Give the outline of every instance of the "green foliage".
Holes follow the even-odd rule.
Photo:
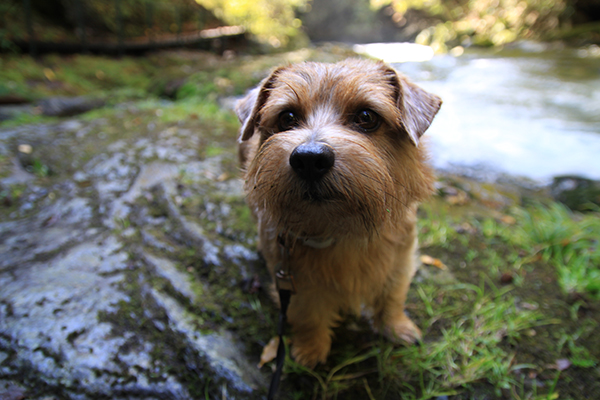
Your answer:
[[[260,81],[251,74],[245,74],[244,71],[237,68],[223,68],[215,70],[199,71],[189,76],[186,81],[176,93],[177,100],[190,98],[203,99],[216,99],[220,97],[244,94],[247,89],[257,84]]]
[[[146,92],[151,83],[153,75],[158,74],[157,69],[147,60],[125,57],[119,60],[105,57],[81,55],[66,58],[55,55],[46,55],[39,62],[28,56],[17,55],[0,57],[0,92],[13,93],[32,100],[50,95],[61,95],[68,96],[88,94],[101,94],[111,90],[125,90]]]
[[[208,124],[213,129],[211,133],[217,136],[225,132],[236,131],[237,118],[230,111],[224,110],[214,101],[199,99],[188,99],[183,101],[165,103],[157,100],[147,100],[138,104],[140,110],[153,110],[158,121],[169,123],[178,122],[184,120],[198,120],[204,124]]]
[[[506,389],[517,384],[511,376],[512,371],[532,366],[514,365],[514,354],[509,353],[499,345],[502,340],[517,340],[522,332],[541,323],[541,314],[531,311],[516,309],[515,299],[509,295],[510,288],[485,290],[483,286],[460,284],[445,290],[449,300],[454,297],[453,290],[460,294],[462,301],[426,307],[430,319],[427,324],[435,323],[442,315],[453,316],[450,326],[442,330],[442,339],[417,347],[408,347],[393,351],[382,362],[391,364],[385,370],[394,375],[410,374],[413,380],[418,376],[421,386],[422,398],[431,398],[452,393],[454,389],[466,386],[473,382],[484,379],[498,389]],[[421,299],[427,303],[434,303],[439,288],[426,286],[418,289]]]
[[[39,177],[47,177],[50,173],[50,169],[48,166],[38,159],[34,159],[31,166],[27,168],[29,170],[34,174]]]
[[[270,44],[275,47],[285,46],[290,38],[298,35],[301,22],[295,15],[296,9],[304,7],[308,0],[239,0],[234,2],[225,0],[196,0],[198,3],[211,10],[220,18],[232,25],[242,25],[247,27],[251,33],[255,35],[261,40]]]
[[[513,208],[511,212],[516,220],[515,226],[508,226],[492,218],[485,218],[480,222],[476,222],[485,238],[491,241],[499,237],[503,242],[514,246],[525,254],[514,260],[513,264],[515,269],[519,269],[524,265],[540,260],[551,265],[555,268],[561,288],[567,293],[575,293],[586,294],[596,299],[600,299],[600,220],[597,213],[575,214],[563,205],[552,201],[549,205],[535,204],[524,208],[518,207]]]
[[[24,194],[28,187],[24,184],[11,184],[13,185],[0,186],[0,206],[7,207],[13,206],[18,203],[21,198]],[[0,166],[4,166],[2,162],[0,165]],[[0,163],[2,160],[0,158]]]
[[[193,0],[119,0],[119,5],[124,25],[124,32],[126,36],[142,36],[146,34],[170,32],[175,33],[182,31],[200,29],[217,23],[214,18]],[[116,3],[97,0],[86,0],[86,6],[88,17],[99,22],[107,29],[116,34],[119,30],[116,7]]]
[[[351,373],[349,374],[345,371],[348,367],[355,366],[375,356],[382,350],[376,347],[366,353],[348,358],[332,368],[326,373],[319,371],[314,371],[299,364],[287,357],[285,367],[287,373],[300,375],[305,374],[310,376],[318,382],[318,389],[321,393],[321,398],[324,400],[334,393],[336,394],[340,391],[347,390],[352,384],[353,380],[365,374],[363,373]],[[288,347],[287,354],[290,354]]]
[[[446,247],[449,241],[456,237],[456,231],[451,227],[452,217],[448,215],[445,209],[437,209],[431,204],[427,203],[420,206],[420,211],[425,217],[418,220],[419,226],[419,238],[421,247],[438,246]]]
[[[10,119],[4,121],[0,121],[0,127],[5,128],[10,128],[19,126],[23,125],[34,124],[56,121],[56,117],[46,117],[39,115],[34,115],[30,113],[26,112],[20,112]]]
[[[516,238],[541,256],[543,260],[551,263],[557,270],[561,287],[567,292],[587,293],[600,300],[600,219],[596,213],[575,216],[564,206],[558,203],[554,203],[548,207],[540,206],[524,211],[519,211],[523,223],[520,233]]]
[[[567,6],[567,0],[552,1],[543,0],[461,0],[450,2],[439,0],[370,0],[376,8],[390,3],[400,19],[408,9],[420,9],[440,18],[442,22],[421,32],[417,38],[417,43],[430,45],[437,51],[446,51],[449,46],[472,44],[488,46],[496,46],[505,44],[520,38],[538,38],[542,35],[559,27],[560,19]]]
[[[193,0],[119,0],[113,1],[91,0],[58,0],[53,2],[33,1],[31,11],[32,25],[36,40],[50,42],[72,42],[80,40],[75,28],[82,22],[78,19],[82,17],[86,27],[87,38],[105,39],[108,34],[114,42],[121,31],[126,38],[172,34],[216,27],[222,25],[212,14]],[[18,0],[5,0],[0,3],[0,50],[16,50],[13,40],[27,40],[29,34],[25,19],[26,11],[25,2]]]
[[[531,328],[547,323],[540,312],[518,309],[516,298],[510,295],[510,288],[487,288],[483,285],[457,284],[442,288],[429,282],[420,284],[417,290],[427,315],[423,325],[425,331],[441,323],[444,325],[439,336],[421,345],[396,348],[384,340],[376,344],[368,351],[358,354],[349,354],[336,365],[326,370],[320,369],[312,370],[302,367],[290,359],[286,360],[286,369],[289,374],[309,376],[316,381],[316,393],[321,399],[334,398],[346,398],[342,393],[353,390],[357,399],[356,390],[364,391],[365,398],[433,399],[442,396],[454,395],[473,384],[484,381],[493,386],[497,395],[501,395],[501,390],[513,390],[522,389],[522,385],[514,378],[518,370],[535,368],[535,365],[515,364],[515,354],[507,350],[501,343],[516,341]],[[367,381],[364,376],[379,375]]]

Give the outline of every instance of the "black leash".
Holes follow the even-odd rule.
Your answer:
[[[269,400],[273,400],[278,390],[278,389],[285,360],[286,350],[284,340],[284,330],[287,319],[286,315],[291,295],[291,291],[287,290],[279,290],[279,295],[281,306],[280,315],[279,313],[278,330],[279,342],[277,351],[276,362],[276,369],[272,377],[267,398]]]
[[[276,358],[276,369],[272,377],[267,398],[269,400],[273,400],[278,390],[286,354],[286,350],[284,340],[284,333],[287,320],[287,311],[291,297],[296,291],[294,279],[290,270],[289,259],[289,248],[286,242],[284,235],[279,235],[278,240],[281,250],[282,260],[278,266],[276,274],[276,283],[278,290],[280,302],[280,311],[277,330],[279,341]]]

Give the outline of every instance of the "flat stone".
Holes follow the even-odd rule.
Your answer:
[[[232,319],[219,314],[223,285],[237,285],[253,273],[248,262],[258,259],[252,251],[220,234],[212,222],[194,216],[196,211],[182,208],[182,176],[196,185],[188,194],[194,201],[213,194],[224,199],[242,199],[241,185],[238,179],[224,179],[223,156],[198,161],[198,132],[178,126],[149,130],[148,136],[123,135],[77,162],[82,153],[78,146],[93,150],[98,137],[108,138],[110,120],[83,121],[74,119],[57,124],[44,124],[0,131],[0,156],[12,155],[15,143],[29,144],[33,150],[62,166],[57,174],[43,178],[26,172],[28,179],[20,182],[5,176],[1,185],[25,185],[24,193],[14,198],[11,212],[0,210],[0,374],[11,377],[7,384],[25,388],[27,396],[36,400],[66,398],[80,400],[107,398],[119,400],[192,399],[200,391],[208,390],[210,398],[257,399],[265,394],[266,379],[255,366],[256,362],[234,332],[218,325],[224,320],[231,325]],[[207,283],[201,275],[217,266],[224,283]],[[216,214],[233,214],[228,201],[213,201]],[[203,271],[180,264],[182,259],[207,269]],[[0,386],[0,397],[20,395],[18,391],[4,391]]]

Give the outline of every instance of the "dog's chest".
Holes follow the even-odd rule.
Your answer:
[[[326,249],[304,249],[296,254],[290,262],[300,289],[304,287],[320,287],[325,290],[338,292],[340,295],[355,296],[366,299],[370,297],[374,292],[379,292],[392,274],[394,261],[389,252],[376,254],[377,252],[361,244],[353,246],[336,246]]]

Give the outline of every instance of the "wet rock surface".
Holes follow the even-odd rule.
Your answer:
[[[118,116],[122,129],[105,120],[72,120],[50,125],[29,126],[0,130],[0,190],[3,200],[0,213],[0,397],[42,399],[176,399],[207,398],[250,399],[263,397],[267,379],[256,367],[259,353],[249,347],[234,321],[238,314],[259,318],[249,305],[246,287],[260,265],[256,252],[252,222],[245,207],[233,149],[234,136],[217,140],[230,141],[230,151],[213,151],[211,157],[203,156],[200,127],[180,123],[155,121],[155,110],[141,111],[132,107]],[[29,164],[48,167],[27,169],[19,158],[23,143],[31,147]]]

